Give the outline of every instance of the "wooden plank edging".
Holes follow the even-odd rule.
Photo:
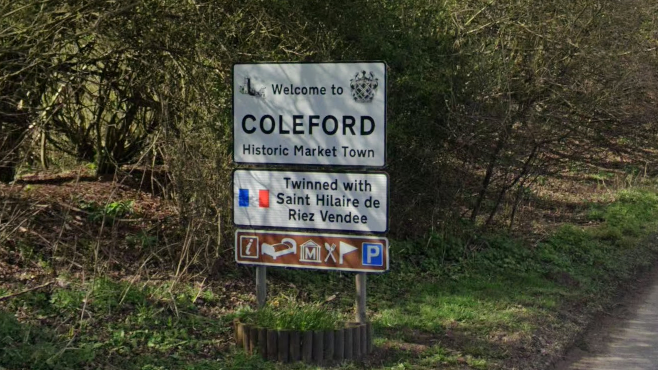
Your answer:
[[[278,330],[273,330],[267,329],[267,360],[273,361],[277,361],[278,357]]]
[[[259,353],[262,358],[267,358],[267,329],[263,328],[259,328],[258,331],[258,343]]]
[[[291,331],[289,340],[290,350],[289,358],[291,362],[296,362],[301,360],[301,333],[298,331]]]
[[[333,330],[303,331],[294,331],[267,329],[243,323],[237,319],[233,321],[235,346],[241,347],[249,354],[258,354],[265,359],[284,363],[302,361],[315,364],[324,364],[337,363],[347,360],[359,360],[364,358],[373,351],[373,327],[370,322],[364,323],[349,322],[344,324],[344,328]]]
[[[278,332],[278,361],[284,363],[289,363],[290,343],[289,339],[290,337],[290,332],[288,331],[282,330]]]
[[[344,342],[345,334],[344,336],[345,329],[334,330],[334,360],[340,362],[341,362],[345,359],[344,355],[345,351],[345,340]]]
[[[312,363],[313,355],[313,331],[303,331],[302,334],[302,361],[308,363]]]

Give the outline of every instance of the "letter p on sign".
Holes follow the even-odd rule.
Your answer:
[[[362,265],[367,266],[383,266],[383,244],[379,243],[362,243]]]

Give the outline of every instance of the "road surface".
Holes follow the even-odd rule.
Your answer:
[[[658,273],[654,272],[646,282],[650,288],[643,289],[634,296],[628,297],[612,311],[608,318],[601,320],[597,328],[591,330],[575,348],[571,350],[564,361],[556,366],[555,370],[658,370]]]

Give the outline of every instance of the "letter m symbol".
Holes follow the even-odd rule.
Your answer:
[[[320,249],[319,245],[311,240],[310,240],[305,243],[301,245],[301,252],[300,261],[305,262],[320,263],[321,261]]]
[[[305,259],[310,260],[316,260],[318,259],[316,255],[317,251],[315,248],[305,248]]]

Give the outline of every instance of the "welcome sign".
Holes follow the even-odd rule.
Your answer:
[[[351,63],[277,63],[235,64],[233,72],[233,104],[234,162],[246,164],[294,164],[375,167],[384,167],[386,160],[386,68],[383,62]]]

